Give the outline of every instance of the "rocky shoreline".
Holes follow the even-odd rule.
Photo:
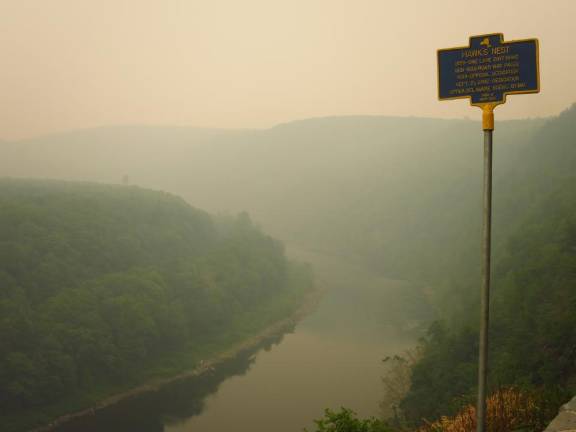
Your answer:
[[[231,360],[245,352],[256,348],[268,339],[281,335],[289,331],[303,318],[314,311],[318,304],[322,294],[321,290],[315,290],[306,295],[302,304],[291,316],[275,323],[254,336],[233,346],[227,350],[208,360],[200,362],[194,369],[180,373],[171,377],[151,381],[124,392],[113,395],[104,399],[92,407],[79,411],[60,416],[47,425],[30,430],[29,432],[50,432],[66,423],[81,417],[94,415],[99,411],[121,402],[149,392],[154,392],[165,386],[178,381],[195,377],[199,377],[214,370],[224,363]]]

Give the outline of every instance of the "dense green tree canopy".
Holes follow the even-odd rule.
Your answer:
[[[104,387],[108,383],[137,382],[146,367],[160,362],[169,353],[193,350],[216,335],[238,331],[238,323],[257,320],[256,315],[270,314],[257,322],[261,323],[288,315],[299,294],[311,286],[311,277],[307,268],[289,263],[279,242],[262,233],[246,215],[213,218],[172,195],[133,187],[62,182],[3,179],[0,184],[0,417],[42,407],[74,394]]]
[[[561,399],[576,392],[576,179],[574,168],[576,164],[576,106],[557,117],[550,120],[525,144],[517,159],[502,167],[495,186],[495,236],[490,357],[490,382],[492,389],[502,386],[517,385],[538,390],[553,407],[550,412],[554,413]],[[424,346],[424,356],[414,368],[412,387],[402,406],[414,422],[423,417],[431,419],[454,412],[465,402],[474,400],[477,365],[478,279],[479,239],[473,239],[452,250],[453,258],[438,270],[450,276],[430,279],[437,287],[436,295],[447,300],[443,321],[432,326]],[[461,228],[474,229],[469,223]],[[465,252],[476,249],[476,255]]]

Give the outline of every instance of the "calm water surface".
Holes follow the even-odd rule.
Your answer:
[[[420,296],[406,283],[386,279],[344,259],[294,250],[291,254],[314,264],[317,279],[326,291],[317,310],[297,325],[292,333],[271,341],[259,350],[246,354],[203,378],[183,381],[156,392],[127,401],[60,428],[59,432],[123,431],[154,432],[209,432],[226,431],[275,432],[302,431],[304,427],[312,427],[312,419],[321,417],[325,408],[350,407],[362,416],[379,415],[379,402],[384,394],[380,378],[383,372],[382,359],[389,355],[400,354],[415,344],[417,333],[405,330],[414,324],[414,318],[421,315],[425,309]]]

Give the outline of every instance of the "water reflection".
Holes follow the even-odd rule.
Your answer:
[[[126,432],[130,431],[147,432],[163,432],[166,424],[177,424],[185,419],[199,415],[204,411],[206,398],[210,395],[216,393],[221,383],[231,377],[244,375],[248,372],[255,361],[255,353],[263,349],[267,351],[275,345],[280,344],[284,336],[280,335],[265,340],[259,346],[241,353],[237,358],[225,361],[214,370],[201,376],[188,378],[166,386],[156,391],[143,394],[109,407],[96,411],[94,415],[75,419],[55,429],[56,432]]]
[[[297,325],[293,333],[278,337],[221,365],[211,374],[181,381],[98,412],[95,416],[79,419],[60,428],[57,432],[214,432],[240,430],[255,432],[297,432],[312,425],[312,420],[322,416],[324,408],[350,407],[362,416],[379,415],[379,404],[383,396],[381,359],[401,353],[414,345],[419,335],[411,330],[414,322],[426,316],[428,308],[420,290],[404,282],[386,279],[377,273],[338,257],[308,254],[299,258],[314,264],[317,280],[327,290],[318,310]]]

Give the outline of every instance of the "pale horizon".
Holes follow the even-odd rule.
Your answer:
[[[261,129],[308,118],[355,115],[480,119],[480,111],[465,101],[438,102],[436,95],[436,49],[466,45],[471,35],[500,32],[509,40],[537,37],[540,41],[541,94],[514,96],[496,110],[496,120],[554,116],[576,103],[575,63],[571,41],[564,36],[572,32],[576,3],[568,0],[552,2],[543,9],[540,1],[484,1],[481,9],[472,1],[407,2],[390,6],[388,2],[366,0],[356,3],[321,0],[311,1],[274,2],[261,0],[199,2],[195,1],[105,0],[98,2],[55,0],[50,2],[0,0],[0,21],[3,31],[0,47],[8,60],[3,68],[0,140],[13,140],[89,128],[126,125],[194,127],[224,129]]]

